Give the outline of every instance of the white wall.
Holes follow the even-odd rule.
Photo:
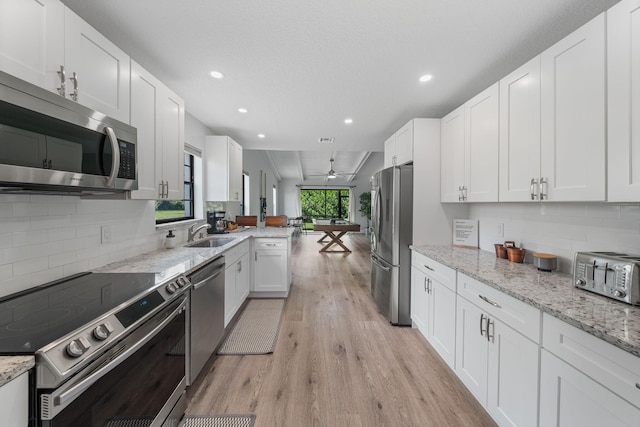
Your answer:
[[[483,203],[469,205],[469,219],[479,219],[480,249],[494,252],[493,244],[509,240],[514,240],[530,252],[544,252],[558,255],[559,270],[569,273],[572,267],[573,257],[576,251],[620,251],[640,255],[640,204],[575,203]],[[501,223],[504,227],[504,236],[497,235],[497,228]],[[530,262],[530,254],[524,262]]]
[[[290,217],[297,217],[298,202],[298,189],[297,185],[315,185],[326,186],[328,188],[339,188],[345,186],[355,186],[354,192],[356,207],[356,222],[360,224],[362,232],[367,225],[367,219],[359,212],[360,206],[359,198],[361,193],[371,191],[371,178],[375,173],[383,168],[383,153],[377,152],[373,152],[362,167],[358,174],[358,179],[348,182],[336,178],[335,183],[333,181],[330,186],[322,179],[300,181],[298,180],[280,180],[280,187],[281,203],[283,209],[281,213]]]
[[[77,273],[94,269],[116,261],[162,248],[168,228],[155,229],[155,201],[131,200],[88,200],[75,196],[33,195],[0,195],[0,296],[6,295]],[[187,113],[185,127],[186,143],[196,147],[201,147],[200,137],[212,132]],[[171,226],[180,242],[186,241],[186,225]],[[101,230],[103,226],[111,228],[111,243],[101,243]]]

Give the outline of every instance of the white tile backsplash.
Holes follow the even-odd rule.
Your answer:
[[[573,256],[577,251],[610,250],[640,254],[640,205],[626,205],[603,203],[480,203],[469,205],[469,218],[479,220],[479,240],[481,249],[494,252],[494,244],[509,240],[514,240],[530,252],[543,252],[552,253],[558,256],[559,270],[569,273],[572,268]],[[504,236],[496,235],[497,224],[504,224]]]
[[[129,200],[103,200],[83,199],[73,196],[25,195],[0,195],[0,296],[9,294],[77,273],[94,269],[113,262],[161,248],[168,230],[155,230],[155,201]],[[101,244],[101,226],[111,226],[111,243]],[[178,236],[185,234],[177,231]]]

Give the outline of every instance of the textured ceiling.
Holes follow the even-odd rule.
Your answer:
[[[441,117],[616,2],[617,0],[337,0],[312,1],[308,0],[234,1],[210,0],[62,0],[72,9],[154,74],[185,100],[187,111],[217,133],[230,135],[247,149],[282,150],[296,152],[358,152],[383,151],[383,141],[412,117]],[[316,156],[317,162],[313,166],[298,162],[292,173],[284,172],[290,165],[281,165],[283,177],[328,168],[327,157]],[[212,69],[225,73],[225,79],[214,80],[208,74]],[[317,144],[318,137],[335,137],[335,144]],[[426,73],[434,75],[430,82],[418,83],[418,77]],[[343,166],[349,172],[358,167],[357,162]],[[343,124],[346,117],[353,118],[353,125]],[[249,110],[246,114],[238,113],[240,106]],[[267,135],[263,140],[256,136],[260,133]]]

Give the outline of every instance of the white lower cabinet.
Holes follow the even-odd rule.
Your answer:
[[[224,325],[227,326],[242,305],[249,293],[250,283],[250,273],[249,242],[243,242],[224,253],[226,266],[225,273],[225,320]]]
[[[539,345],[524,334],[510,326],[518,326],[514,318],[522,319],[524,325],[538,325],[537,333],[528,331],[530,335],[539,337],[540,311],[528,305],[521,306],[513,298],[462,274],[458,274],[458,292],[462,292],[466,295],[474,295],[481,307],[458,294],[457,303],[455,372],[465,385],[501,426],[537,426],[538,414]]]
[[[7,383],[0,388],[0,414],[2,414],[2,420],[0,424],[5,427],[24,427],[28,425],[28,373],[25,372],[16,378]]]
[[[257,296],[269,296],[282,297],[287,296],[289,290],[290,280],[290,246],[288,238],[255,238],[254,243],[253,276],[253,285],[252,292]],[[271,293],[271,295],[263,294],[261,293]]]
[[[626,401],[602,385],[544,349],[542,350],[541,379],[540,426],[563,426],[598,427],[602,426],[613,427],[624,427],[638,426],[640,421],[640,409]]]
[[[412,257],[412,320],[415,326],[423,335],[448,365],[453,369],[455,365],[455,332],[456,310],[455,277],[455,271],[435,261],[413,252]]]
[[[541,416],[540,420],[541,426],[571,426],[578,425],[582,427],[599,426],[638,426],[640,421],[640,358],[637,357],[556,318],[545,314],[543,318],[543,342],[540,389],[541,398],[540,407]]]

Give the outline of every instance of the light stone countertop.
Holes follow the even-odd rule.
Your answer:
[[[208,235],[205,239],[210,238],[233,238],[231,242],[219,247],[196,248],[181,246],[170,249],[161,249],[109,264],[99,268],[93,271],[104,273],[108,272],[117,273],[123,272],[132,273],[158,273],[165,277],[172,277],[180,273],[189,274],[203,264],[251,237],[262,238],[288,238],[294,233],[294,227],[267,227],[263,228],[249,227],[228,233]]]
[[[225,251],[252,237],[263,238],[290,238],[294,231],[294,227],[267,227],[263,228],[249,227],[236,230],[226,234],[210,235],[206,237],[221,238],[233,238],[233,241],[223,246],[210,248],[190,248],[182,246],[170,249],[162,249],[123,260],[99,268],[93,271],[100,272],[157,273],[164,277],[172,277],[181,273],[187,274],[195,270],[202,264],[220,255]],[[32,356],[0,356],[0,387],[33,367],[36,359]]]
[[[410,246],[414,251],[430,258],[480,281],[568,323],[640,358],[640,307],[630,305],[574,287],[571,275],[557,272],[540,272],[531,264],[512,263],[505,259],[496,258],[494,253],[482,250],[458,248],[450,246]]]
[[[34,367],[35,363],[35,359],[34,356],[0,356],[0,386],[2,386]]]

